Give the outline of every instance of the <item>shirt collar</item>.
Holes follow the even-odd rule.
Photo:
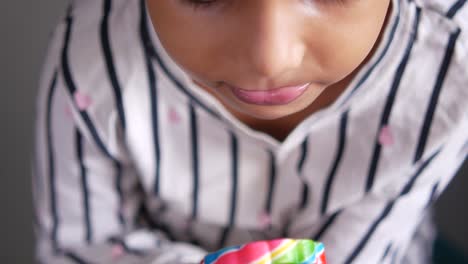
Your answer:
[[[155,49],[154,56],[161,69],[169,78],[173,84],[173,88],[177,89],[189,97],[191,101],[225,124],[239,130],[248,135],[258,138],[271,147],[279,147],[286,144],[290,145],[289,141],[302,141],[307,135],[307,128],[311,126],[317,120],[330,115],[332,113],[338,111],[342,112],[363,93],[367,90],[371,89],[376,85],[370,85],[367,81],[371,75],[377,75],[386,69],[386,65],[392,64],[392,56],[389,56],[389,51],[393,43],[397,43],[400,37],[399,33],[404,16],[402,16],[403,10],[405,6],[404,1],[396,0],[391,0],[393,7],[388,24],[383,34],[382,40],[371,58],[364,64],[348,87],[344,91],[331,105],[314,113],[302,122],[283,143],[262,132],[256,131],[252,129],[240,121],[235,117],[213,96],[198,86],[168,54],[162,45],[151,23],[148,13],[146,9],[146,19],[150,37]]]

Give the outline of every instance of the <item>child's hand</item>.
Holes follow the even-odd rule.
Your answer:
[[[158,256],[151,264],[197,264],[201,262],[207,253],[203,250],[195,246],[189,244],[181,243],[173,243],[168,245],[166,250]]]

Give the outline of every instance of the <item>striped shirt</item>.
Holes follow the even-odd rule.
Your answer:
[[[310,238],[324,242],[330,263],[401,263],[417,227],[433,201],[445,188],[466,158],[468,151],[468,18],[468,4],[463,0],[392,0],[394,5],[390,20],[377,51],[333,104],[307,117],[281,142],[240,122],[212,96],[200,88],[176,65],[163,48],[151,24],[143,0],[75,0],[53,33],[40,80],[37,109],[35,169],[33,179],[37,237],[37,260],[44,263],[177,263],[169,255],[180,257],[180,263],[197,263],[206,252],[255,240],[283,237]]]

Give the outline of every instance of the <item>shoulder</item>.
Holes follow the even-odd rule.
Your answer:
[[[443,82],[442,86],[454,94],[458,94],[457,100],[464,103],[468,103],[468,91],[465,87],[468,79],[468,4],[466,0],[415,0],[414,3],[422,9],[421,27],[418,33],[418,40],[425,48],[425,57],[416,59],[422,63],[431,57],[438,56],[440,63],[434,66],[439,67],[439,74],[444,76]]]
[[[444,20],[448,23],[455,24],[461,31],[460,39],[459,44],[464,45],[465,49],[468,47],[468,1],[464,0],[415,0],[416,4],[420,6],[424,11],[428,12],[433,13],[434,18],[438,16],[438,20]]]
[[[456,20],[460,20],[464,13],[468,12],[466,2],[465,0],[414,0],[417,4],[426,9],[432,10],[444,16],[451,18],[455,18]]]
[[[105,93],[106,87],[125,89],[126,80],[135,71],[136,61],[142,57],[137,55],[141,48],[141,42],[138,32],[139,18],[138,1],[111,1],[74,1],[63,24],[64,30],[59,38],[62,44],[58,51],[61,57],[60,66],[69,68],[80,88],[89,93]]]
[[[439,57],[438,61],[435,65],[437,68],[437,73],[431,94],[434,99],[433,104],[437,104],[437,110],[434,116],[434,123],[442,129],[451,130],[456,127],[468,117],[468,113],[466,107],[468,103],[468,90],[466,85],[468,82],[468,22],[468,5],[465,0],[421,0],[415,1],[422,9],[426,17],[424,34],[421,34],[421,40],[426,48],[427,52],[427,56],[418,60],[422,63],[430,56],[435,56]],[[435,89],[439,86],[440,90]],[[434,51],[432,55],[428,54]]]
[[[405,3],[410,3],[408,15],[414,16],[417,7],[420,11],[419,28],[414,32],[413,28],[404,31],[405,37],[409,34],[416,33],[413,47],[410,51],[409,58],[401,82],[402,89],[398,92],[394,114],[394,122],[399,125],[400,132],[408,143],[418,142],[418,150],[436,149],[439,147],[461,129],[460,124],[466,123],[468,116],[468,90],[466,85],[468,81],[468,65],[467,40],[465,31],[456,20],[447,16],[445,10],[449,10],[450,6],[444,9],[443,1],[411,1],[401,0]],[[408,46],[405,41],[402,47]],[[425,155],[432,151],[424,151]]]
[[[97,115],[112,111],[116,107],[128,88],[128,81],[132,76],[142,65],[141,61],[144,60],[141,41],[139,33],[140,7],[138,1],[115,0],[99,1],[84,0],[82,1],[73,1],[68,10],[66,15],[56,28],[49,44],[49,48],[43,68],[43,75],[53,69],[57,70],[59,77],[63,77],[65,87],[70,93],[73,98],[76,94],[90,98],[94,107],[89,108],[90,114]]]
[[[65,16],[59,23],[52,34],[42,70],[39,93],[39,101],[43,100],[49,89],[49,83],[52,75],[57,74],[57,88],[62,90],[66,97],[62,98],[66,104],[70,104],[78,126],[82,127],[84,131],[94,131],[95,137],[100,137],[104,143],[112,138],[116,128],[123,128],[125,124],[124,104],[126,91],[130,88],[128,84],[133,73],[139,70],[143,59],[139,31],[140,7],[138,1],[117,0],[101,1],[85,0],[81,1],[73,1]]]

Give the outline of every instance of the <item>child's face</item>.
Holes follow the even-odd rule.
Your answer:
[[[162,44],[174,61],[190,75],[195,82],[219,99],[229,109],[259,119],[276,119],[299,112],[311,105],[324,90],[349,78],[363,62],[374,46],[383,27],[385,18],[391,7],[390,0],[147,0],[148,5],[153,24]],[[301,86],[310,82],[306,89],[286,89],[271,91],[276,88],[287,86]],[[195,8],[193,2],[213,2]],[[235,87],[243,89],[239,92]]]

